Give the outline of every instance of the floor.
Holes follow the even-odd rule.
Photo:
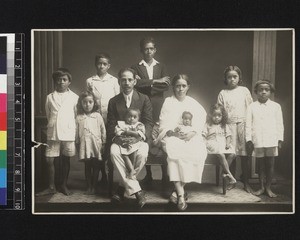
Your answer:
[[[154,180],[151,185],[142,185],[147,197],[147,203],[142,209],[138,209],[134,197],[126,197],[124,203],[120,205],[114,205],[110,203],[107,186],[105,185],[98,184],[97,194],[92,196],[84,194],[85,188],[85,183],[83,169],[83,163],[72,161],[68,185],[73,194],[66,196],[61,193],[39,197],[35,197],[33,212],[40,214],[55,213],[59,214],[70,213],[103,214],[116,214],[120,213],[125,214],[159,214],[163,213],[172,214],[177,214],[176,207],[172,204],[168,203],[168,198],[173,188],[171,183],[164,185],[160,182],[161,176],[160,166],[153,166],[152,169]],[[248,193],[243,190],[243,184],[238,181],[236,187],[223,195],[221,186],[216,186],[215,179],[215,170],[213,165],[205,166],[203,179],[206,180],[201,184],[192,183],[185,186],[188,193],[188,207],[185,213],[190,214],[237,214],[246,213],[250,214],[273,213],[291,213],[293,210],[292,198],[293,200],[292,182],[275,175],[276,180],[272,187],[274,192],[278,194],[278,198],[270,198],[264,195],[258,197]],[[254,190],[258,189],[258,183],[254,179],[252,186]],[[115,189],[118,179],[118,174],[114,171]],[[143,169],[138,178],[141,179],[145,176],[145,170]]]

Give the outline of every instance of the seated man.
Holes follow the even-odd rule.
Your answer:
[[[107,129],[107,139],[108,143],[112,144],[110,150],[111,160],[122,178],[116,193],[112,197],[112,201],[119,202],[123,200],[125,190],[128,195],[136,195],[138,206],[143,207],[146,202],[145,194],[142,191],[139,183],[136,177],[142,169],[147,159],[153,124],[152,117],[152,106],[148,97],[134,90],[134,87],[136,83],[136,75],[135,71],[129,68],[120,70],[119,75],[119,82],[121,89],[121,93],[110,99],[108,106]],[[148,144],[144,144],[137,150],[136,159],[133,164],[136,176],[131,178],[128,177],[128,171],[123,160],[120,148],[118,145],[122,145],[122,141],[126,141],[123,139],[115,136],[115,127],[119,121],[125,121],[125,113],[128,108],[134,108],[139,109],[141,113],[140,120],[145,126],[146,132],[146,140]],[[129,145],[141,140],[137,138],[133,137],[128,141],[128,137],[126,140]]]

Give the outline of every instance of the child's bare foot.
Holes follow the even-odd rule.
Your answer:
[[[267,195],[271,198],[277,197],[277,194],[274,193],[270,190],[272,189],[266,189],[266,191],[265,191]]]
[[[253,192],[254,195],[258,196],[262,195],[265,191],[265,190],[266,189],[262,188],[257,191]]]
[[[235,184],[236,183],[236,179],[230,174],[228,174],[229,180],[229,184]]]
[[[35,196],[43,196],[47,195],[54,194],[56,193],[56,189],[54,188],[48,188],[40,192],[35,194]]]
[[[253,191],[249,184],[247,183],[245,183],[244,186],[244,190],[249,193],[252,193]]]
[[[65,186],[62,186],[61,189],[60,189],[63,194],[67,196],[71,195],[71,191]]]

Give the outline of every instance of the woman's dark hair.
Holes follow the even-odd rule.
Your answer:
[[[136,76],[137,74],[135,70],[131,68],[123,68],[119,71],[118,76],[119,80],[120,79],[122,74],[127,71],[131,72],[133,75],[134,79],[136,79]]]
[[[177,80],[182,79],[184,79],[187,83],[187,85],[190,85],[190,81],[188,76],[185,74],[178,74],[174,76],[172,80],[172,86],[174,87],[176,84]]]
[[[108,63],[109,61],[109,64],[111,59],[109,54],[102,52],[100,53],[98,53],[95,57],[95,64],[97,64],[97,63],[100,58],[104,58],[107,59]]]
[[[274,93],[275,92],[275,88],[273,84],[272,84],[270,80],[266,79],[260,79],[262,80],[258,80],[255,84],[254,89],[255,94],[257,94],[258,86],[261,84],[268,84],[270,87],[271,93]]]
[[[224,107],[221,105],[217,103],[217,104],[212,105],[210,108],[209,112],[207,116],[207,122],[210,126],[214,124],[213,123],[212,117],[215,110],[221,110],[222,115],[221,126],[224,127],[226,126],[228,117],[227,113]]]
[[[232,71],[236,71],[239,76],[239,80],[238,85],[241,85],[243,82],[242,77],[242,73],[239,67],[235,66],[229,66],[225,68],[224,73],[224,81],[225,85],[228,85],[227,78],[227,76],[228,72]]]
[[[54,72],[52,74],[52,78],[55,83],[56,83],[59,77],[66,75],[71,83],[72,79],[72,77],[70,71],[66,68],[59,68]]]
[[[92,110],[92,112],[96,112],[98,109],[98,105],[96,101],[96,99],[93,93],[89,91],[84,91],[80,94],[77,104],[77,114],[80,115],[85,113],[81,103],[84,98],[88,96],[92,96],[94,101],[94,106]]]
[[[153,47],[156,47],[156,43],[153,37],[146,37],[141,40],[140,41],[140,48],[142,51],[147,43],[151,43],[155,46]]]

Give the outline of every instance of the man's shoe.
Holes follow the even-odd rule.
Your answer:
[[[124,188],[119,186],[115,194],[112,196],[111,201],[113,203],[119,204],[120,203],[124,201],[124,194],[125,190]]]
[[[146,201],[145,193],[142,191],[140,191],[136,193],[135,194],[137,201],[139,207],[141,208],[145,205]]]

